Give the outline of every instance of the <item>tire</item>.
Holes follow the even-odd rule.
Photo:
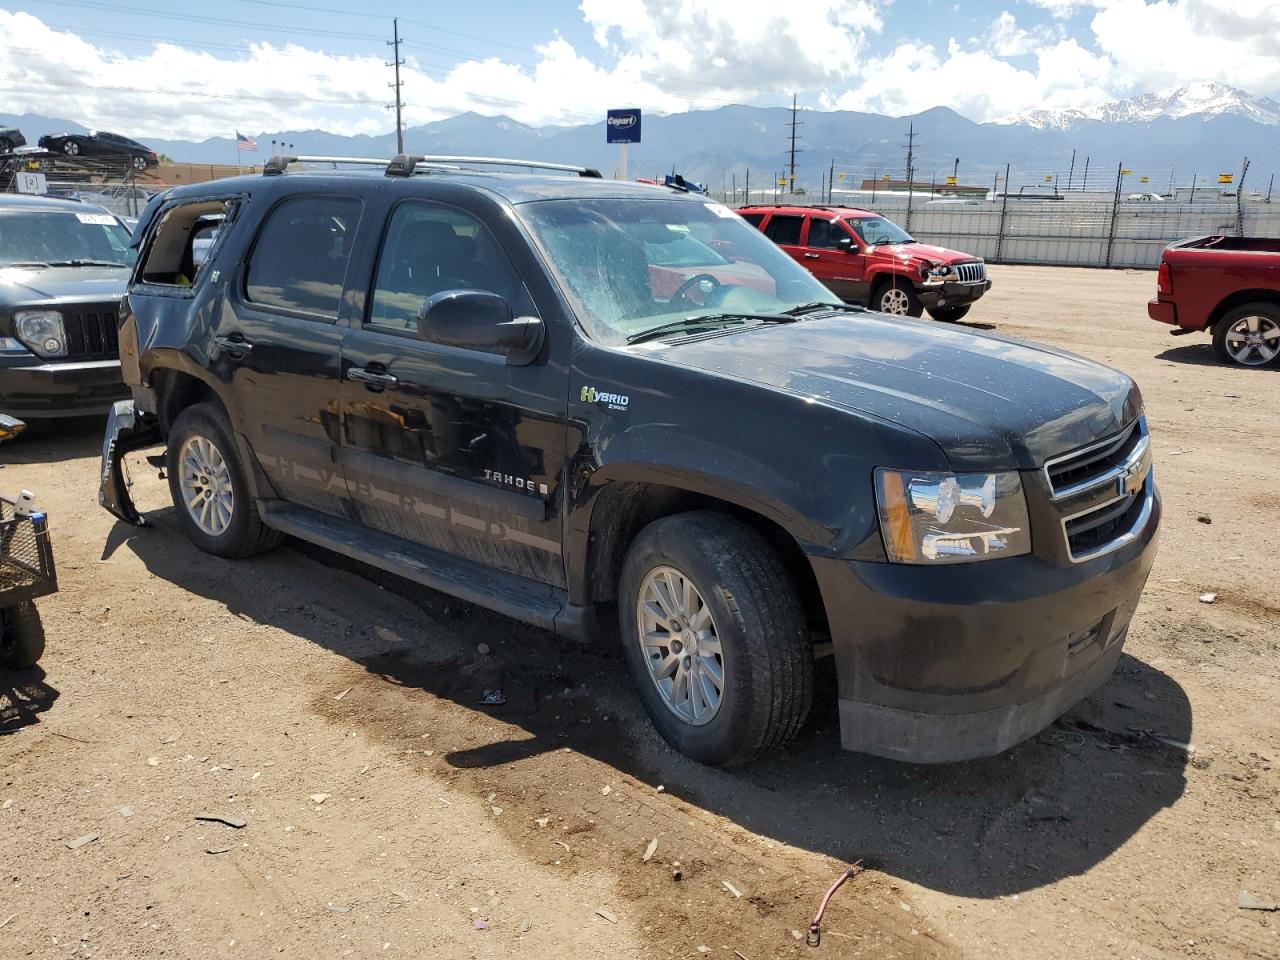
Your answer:
[[[953,323],[957,322],[966,316],[970,309],[970,305],[963,305],[959,306],[935,308],[929,311],[931,318],[940,322]]]
[[[134,170],[140,172],[145,170],[147,166],[146,159],[141,156],[133,156],[131,159],[131,164]]]
[[[45,634],[39,614],[33,602],[25,601],[0,610],[0,664],[15,669],[24,669],[34,666],[40,659],[45,649]]]
[[[1216,355],[1221,361],[1249,367],[1262,367],[1276,365],[1280,360],[1280,305],[1263,301],[1243,305],[1230,311],[1219,320],[1213,331],[1213,345]]]
[[[62,143],[61,149],[64,153],[71,156],[77,156],[80,152],[80,147],[74,140],[67,140]]]
[[[7,138],[0,138],[0,154],[8,154],[13,152],[14,146],[12,142]]]
[[[792,740],[807,717],[813,698],[813,650],[803,610],[786,570],[770,544],[761,534],[727,515],[709,511],[696,511],[664,517],[646,526],[634,540],[624,561],[619,587],[619,615],[624,652],[645,709],[660,734],[673,748],[703,764],[728,767],[749,761]],[[650,619],[647,632],[669,642],[643,646],[642,609],[648,596],[655,611],[663,606],[649,590],[666,582],[672,572],[686,579],[695,593],[684,611],[693,629],[676,633]],[[713,709],[710,696],[702,696],[703,716],[696,717],[695,679],[706,678],[700,689],[714,691],[715,669],[719,669],[720,693]],[[654,675],[659,659],[676,661],[663,678]],[[684,673],[685,715],[680,714],[680,674]],[[719,654],[709,655],[710,640],[718,643]],[[676,583],[677,593],[690,597]]]
[[[877,285],[871,299],[870,309],[891,315],[900,316],[920,317],[923,311],[923,305],[916,294],[914,286],[900,278],[894,277]]]
[[[179,523],[195,545],[207,553],[228,558],[243,558],[269,550],[281,542],[281,535],[263,524],[255,501],[250,493],[245,471],[229,420],[219,403],[207,402],[194,405],[182,411],[174,422],[168,437],[167,468],[170,490]]]

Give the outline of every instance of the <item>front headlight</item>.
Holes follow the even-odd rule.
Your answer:
[[[32,310],[14,312],[14,325],[18,338],[40,357],[58,357],[67,355],[66,335],[61,313],[55,310]]]
[[[1018,472],[986,474],[960,474],[902,471],[880,468],[874,473],[880,522],[887,555],[891,561],[916,564],[942,564],[1022,555],[1030,552],[1030,533],[1026,502]]]

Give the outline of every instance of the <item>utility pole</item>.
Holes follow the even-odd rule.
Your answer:
[[[386,41],[387,45],[393,47],[394,55],[393,61],[385,65],[394,67],[395,82],[389,85],[395,89],[395,99],[397,154],[404,154],[401,91],[403,83],[400,77],[400,68],[405,62],[400,55],[400,46],[402,41],[398,33],[398,18],[393,18],[393,41]]]
[[[1090,157],[1086,155],[1082,185],[1082,190],[1088,190],[1088,176]]]
[[[1076,158],[1076,150],[1073,148],[1069,172],[1067,190],[1069,192],[1071,191],[1073,183],[1073,177]]]
[[[913,162],[914,154],[914,127],[912,122],[909,126],[906,165],[907,204],[903,228],[909,233],[911,216],[914,178]]]
[[[827,190],[827,202],[829,206],[833,201],[833,196],[832,191],[834,176],[834,157],[831,161],[828,175]]]
[[[795,181],[796,153],[802,151],[797,149],[797,127],[802,124],[796,120],[798,111],[796,94],[793,93],[793,104],[791,109],[790,134],[789,184],[789,189],[793,194],[795,190]]]

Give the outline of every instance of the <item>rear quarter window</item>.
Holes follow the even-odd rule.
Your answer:
[[[799,245],[802,225],[805,219],[801,216],[775,215],[770,219],[765,231],[766,235],[777,244],[784,245]]]

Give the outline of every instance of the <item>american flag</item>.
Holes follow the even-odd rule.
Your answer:
[[[235,133],[237,150],[257,151],[258,147],[255,141],[237,131]]]

